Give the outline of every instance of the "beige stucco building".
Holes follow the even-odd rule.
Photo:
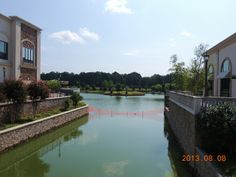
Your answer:
[[[208,91],[209,95],[213,96],[232,97],[236,97],[236,33],[226,39],[216,45],[207,51],[206,54],[209,55],[208,66]]]
[[[16,16],[12,16],[8,17],[0,14],[0,82],[3,82],[5,80],[12,79],[16,80],[19,79],[28,82],[38,80],[40,79],[40,60],[41,62],[40,54],[41,50],[40,49],[40,45],[41,47],[40,41],[41,29],[25,20],[20,18]]]

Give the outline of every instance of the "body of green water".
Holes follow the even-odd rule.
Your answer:
[[[99,114],[91,112],[89,116],[84,117],[49,133],[0,155],[0,177],[191,177],[185,164],[181,163],[180,152],[174,143],[170,142],[168,130],[163,114],[163,96],[159,95],[148,95],[141,97],[115,97],[93,94],[82,94],[85,102],[98,109],[117,112],[133,112],[148,112],[148,114],[140,115],[129,115]],[[160,110],[155,112],[149,112],[149,110]]]

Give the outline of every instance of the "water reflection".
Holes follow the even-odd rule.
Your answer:
[[[14,176],[25,177],[43,177],[49,172],[50,166],[47,164],[42,161],[44,160],[41,160],[39,154],[38,155],[37,153],[30,157],[32,158],[27,158],[23,160],[23,164],[22,162],[16,162],[13,166],[6,170],[5,170],[1,173],[0,174],[1,177],[10,177]]]
[[[44,177],[50,170],[50,165],[45,162],[40,158],[49,152],[54,150],[58,147],[58,155],[59,159],[62,155],[61,150],[63,144],[82,135],[83,133],[79,128],[80,126],[85,125],[88,121],[88,116],[83,118],[75,121],[67,125],[38,138],[27,143],[17,147],[7,152],[0,155],[0,176],[3,177],[19,176],[20,177]]]
[[[181,149],[179,144],[171,129],[169,124],[166,118],[164,120],[164,133],[166,137],[168,140],[168,154],[171,165],[172,170],[173,172],[173,176],[176,177],[195,177],[192,173],[190,169],[186,163],[182,162],[182,149]]]

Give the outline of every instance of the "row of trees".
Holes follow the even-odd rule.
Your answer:
[[[175,90],[188,91],[195,95],[201,95],[204,85],[204,59],[202,55],[207,50],[208,46],[207,44],[200,44],[195,48],[194,52],[194,56],[191,60],[190,65],[186,65],[184,62],[180,62],[180,60],[176,54],[171,56],[170,60],[171,68],[169,69],[170,73],[164,76],[156,74],[150,77],[142,77],[138,72],[134,72],[127,74],[120,74],[116,72],[112,73],[113,74],[102,72],[89,72],[87,73],[83,72],[79,74],[70,73],[66,72],[58,72],[42,73],[41,76],[42,80],[54,80],[54,82],[59,81],[69,81],[69,86],[74,86],[81,87],[84,89],[94,89],[98,87],[103,90],[123,90],[126,88],[138,88],[151,89],[155,91]]]
[[[26,101],[27,97],[32,100],[33,108],[33,113],[37,112],[36,111],[37,106],[36,102],[37,100],[41,100],[47,98],[49,95],[49,91],[48,87],[45,83],[40,81],[38,82],[33,82],[29,85],[25,85],[22,81],[18,80],[17,81],[13,80],[8,80],[6,81],[0,85],[0,101],[3,102],[7,101],[13,103],[9,111],[5,112],[9,115],[5,116],[8,120],[0,120],[0,122],[4,121],[13,123],[17,121],[20,117],[21,112],[23,104]]]
[[[116,72],[112,73],[113,74],[102,72],[91,72],[85,73],[83,72],[79,74],[70,73],[66,72],[58,73],[60,72],[51,72],[49,73],[42,73],[41,75],[41,79],[44,80],[58,80],[69,81],[69,86],[76,86],[85,88],[88,87],[94,88],[97,87],[107,89],[112,87],[115,88],[117,84],[118,85],[125,88],[125,87],[134,88],[150,88],[154,85],[159,84],[171,83],[171,79],[174,78],[169,74],[164,76],[160,75],[154,75],[150,77],[143,77],[138,73],[137,72],[133,72],[129,74],[120,74]]]

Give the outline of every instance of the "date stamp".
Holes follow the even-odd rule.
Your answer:
[[[182,162],[226,162],[227,160],[227,156],[225,154],[219,155],[213,155],[209,154],[201,156],[197,154],[193,155],[188,154],[184,154],[183,156],[182,154]]]

